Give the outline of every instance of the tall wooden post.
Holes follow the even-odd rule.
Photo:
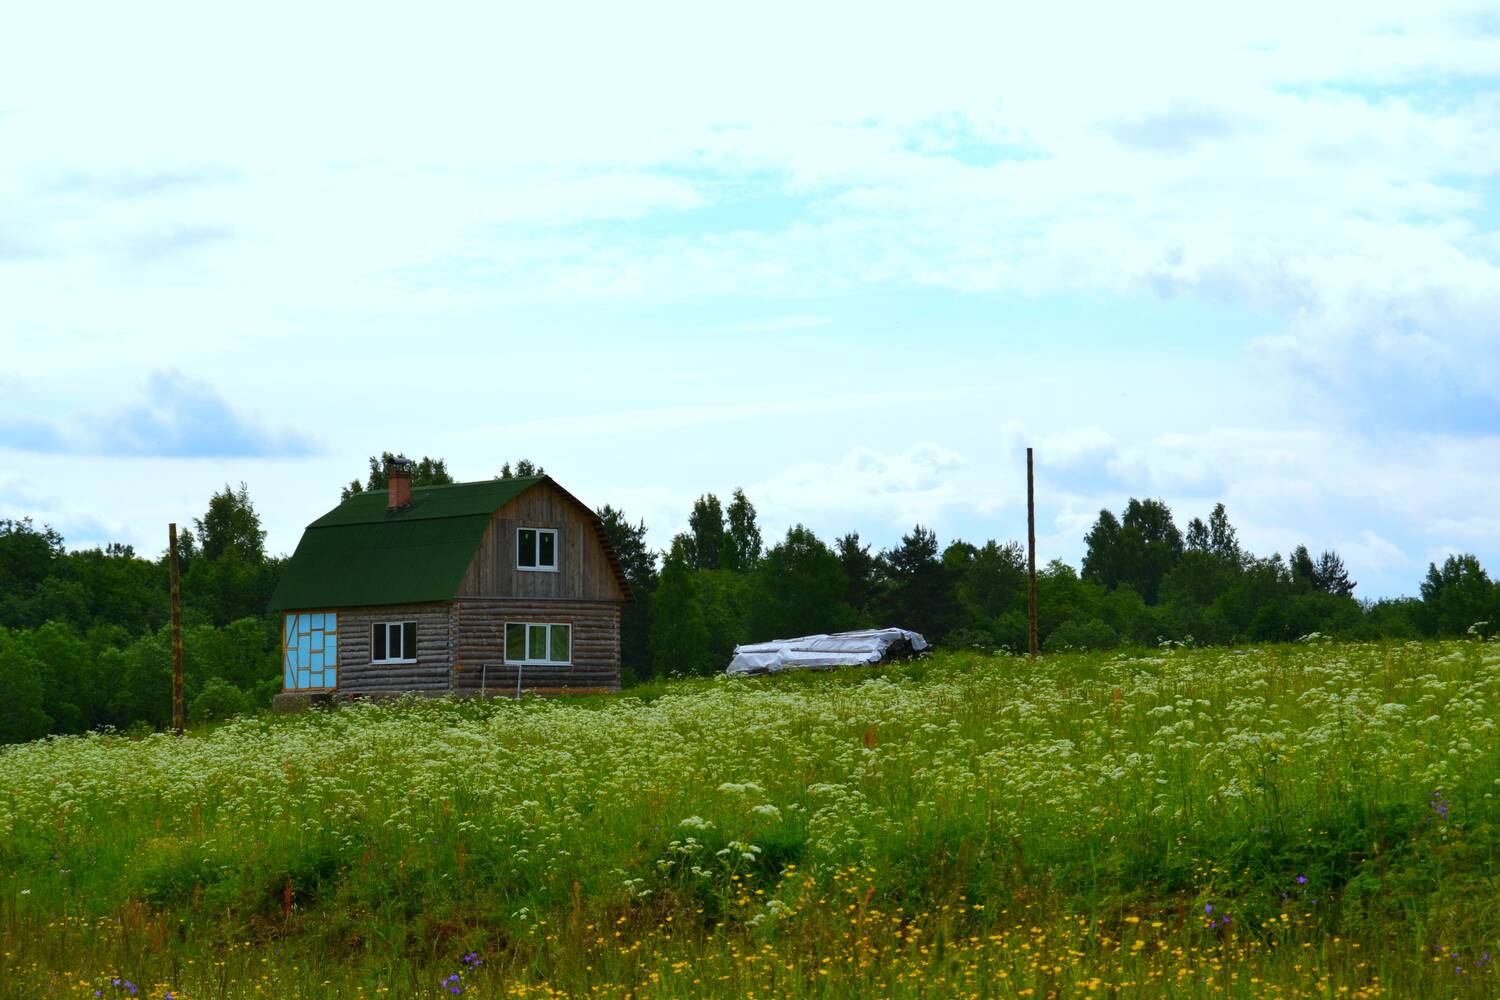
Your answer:
[[[172,522],[169,526],[169,553],[173,675],[172,698],[172,722],[174,733],[180,736],[184,729],[183,685],[181,623],[180,578],[176,524]]]
[[[1038,655],[1039,649],[1037,619],[1036,546],[1035,524],[1033,448],[1027,447],[1027,501],[1028,523],[1028,607],[1029,629],[1029,656],[1034,659]]]

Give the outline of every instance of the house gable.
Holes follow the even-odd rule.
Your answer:
[[[550,479],[545,478],[495,511],[487,524],[455,596],[560,600],[625,601],[631,599],[623,575],[595,513]],[[523,527],[557,531],[556,571],[519,569],[517,557],[517,531]]]

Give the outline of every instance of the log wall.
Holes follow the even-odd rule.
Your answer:
[[[626,598],[591,513],[569,494],[544,480],[495,512],[457,593],[461,597],[512,597],[622,601]],[[557,571],[536,571],[517,569],[516,534],[520,527],[549,528],[558,530]]]
[[[448,692],[451,687],[452,645],[452,621],[451,604],[441,603],[339,609],[339,693],[367,695],[413,692]],[[413,664],[379,664],[370,662],[371,630],[375,622],[416,621],[417,662]]]
[[[483,683],[485,692],[497,696],[516,692],[518,667],[504,664],[504,626],[505,622],[564,623],[572,624],[572,663],[568,665],[529,665],[519,668],[522,689],[548,688],[620,690],[620,603],[613,601],[458,598],[452,607],[455,660],[452,685],[456,692],[479,693]]]

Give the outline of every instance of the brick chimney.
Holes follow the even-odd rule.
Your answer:
[[[388,510],[395,511],[411,505],[411,461],[399,454],[387,464],[388,492]]]

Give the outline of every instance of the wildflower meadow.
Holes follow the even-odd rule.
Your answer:
[[[185,735],[57,737],[0,750],[0,998],[704,996],[1079,997],[1493,997],[1500,991],[1491,956],[1500,952],[1500,644],[1459,641],[1352,645],[1318,642],[1239,649],[1164,649],[1022,658],[948,652],[890,667],[771,678],[686,680],[577,700],[391,702],[284,717],[243,717]]]

